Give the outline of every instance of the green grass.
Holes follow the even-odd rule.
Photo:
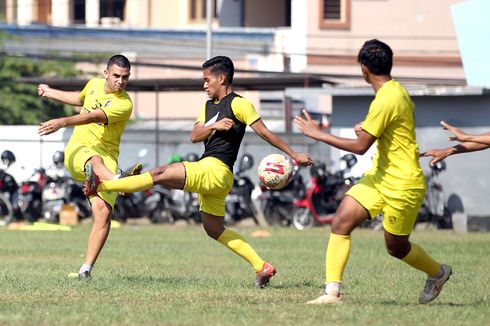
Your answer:
[[[180,227],[162,226],[128,226],[113,230],[93,272],[93,279],[87,283],[67,278],[68,273],[76,271],[82,261],[89,226],[80,226],[70,232],[0,231],[0,325],[272,325],[388,325],[490,325],[490,233],[476,233],[461,235],[439,231],[416,231],[411,239],[422,246],[434,257],[453,266],[454,274],[437,300],[429,305],[419,305],[416,300],[425,280],[424,275],[388,255],[384,247],[382,232],[358,230],[354,233],[350,260],[346,270],[343,290],[346,300],[343,305],[332,307],[306,305],[305,302],[316,297],[322,289],[324,277],[324,259],[329,227],[317,228],[303,232],[290,229],[268,229],[273,236],[266,238],[250,238],[253,228],[238,229],[252,244],[262,256],[277,266],[278,273],[267,289],[255,289],[253,271],[245,262],[208,237],[199,226]]]

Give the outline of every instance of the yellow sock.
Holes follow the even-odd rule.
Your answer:
[[[348,260],[350,252],[351,240],[350,235],[339,235],[331,233],[326,253],[326,283],[333,282],[341,283],[344,270]]]
[[[441,265],[429,256],[422,248],[415,244],[411,242],[411,251],[401,260],[409,265],[417,269],[426,273],[429,277],[437,274],[441,270]]]
[[[122,192],[126,193],[143,191],[152,187],[153,185],[153,180],[150,173],[148,172],[143,174],[122,178],[114,180],[107,180],[100,183],[97,189],[97,192]]]
[[[231,230],[225,229],[223,233],[219,237],[217,240],[218,241],[243,258],[250,263],[256,272],[260,271],[262,269],[264,262],[258,255],[255,251],[239,234]]]

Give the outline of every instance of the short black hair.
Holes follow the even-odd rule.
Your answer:
[[[128,68],[129,70],[131,69],[131,65],[128,59],[124,55],[118,54],[112,56],[107,63],[107,68],[115,64],[116,65],[123,68]]]
[[[390,75],[393,63],[393,53],[391,49],[387,44],[380,41],[376,39],[372,39],[365,42],[359,52],[358,57],[358,62],[366,66],[369,70],[369,71],[375,75]]]
[[[211,73],[215,75],[224,74],[226,77],[229,84],[232,84],[233,80],[234,72],[234,65],[232,61],[229,57],[223,56],[217,56],[210,59],[203,63],[202,68],[203,70],[211,68]]]

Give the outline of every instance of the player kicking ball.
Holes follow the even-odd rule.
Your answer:
[[[302,132],[307,136],[340,149],[362,155],[377,141],[377,152],[374,158],[372,168],[364,174],[363,178],[346,193],[337,210],[331,225],[331,231],[326,254],[326,284],[324,294],[307,304],[337,304],[342,302],[341,285],[344,271],[349,257],[351,242],[351,232],[365,220],[373,218],[381,212],[384,213],[383,227],[386,248],[390,255],[427,274],[428,278],[419,297],[419,303],[425,304],[435,299],[452,273],[451,267],[435,261],[419,246],[410,242],[409,238],[425,194],[425,178],[418,162],[419,152],[415,137],[414,116],[414,105],[407,92],[401,84],[391,78],[392,58],[392,51],[388,45],[378,40],[371,40],[365,42],[358,55],[363,77],[374,89],[375,97],[363,122],[355,127],[357,139],[342,138],[322,131],[306,112],[304,117],[296,117],[295,121]]]
[[[91,174],[85,183],[85,192],[89,195],[99,191],[118,192],[138,192],[152,187],[157,184],[199,194],[199,203],[203,225],[207,234],[247,261],[255,271],[255,282],[258,287],[264,287],[276,272],[275,267],[261,258],[250,245],[239,234],[224,227],[225,199],[233,184],[233,168],[247,124],[262,138],[287,154],[299,164],[307,166],[313,163],[308,155],[294,152],[285,142],[266,127],[250,101],[233,92],[232,84],[234,72],[233,62],[227,57],[219,56],[206,61],[203,66],[204,89],[210,98],[202,108],[191,133],[191,142],[204,142],[205,150],[198,162],[181,162],[159,167],[141,175],[114,180],[99,182],[97,175]]]

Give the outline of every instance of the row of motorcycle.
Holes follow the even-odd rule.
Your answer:
[[[329,224],[344,194],[358,179],[350,175],[351,168],[358,162],[354,154],[347,154],[341,157],[338,171],[331,172],[324,163],[318,163],[309,168],[310,175],[309,182],[305,182],[298,166],[295,166],[292,179],[287,186],[279,190],[271,190],[261,186],[256,186],[247,173],[254,165],[253,156],[245,154],[239,159],[233,187],[225,201],[225,221],[229,226],[245,219],[250,219],[257,224],[267,224],[273,226],[291,226],[299,230],[307,229],[316,225]],[[72,204],[77,211],[79,218],[87,218],[91,216],[90,204],[83,194],[81,185],[68,176],[63,166],[64,156],[63,152],[56,152],[53,156],[53,166],[47,171],[43,169],[36,169],[30,178],[18,184],[6,167],[15,162],[15,156],[9,151],[4,151],[1,158],[3,165],[0,169],[0,223],[5,224],[17,220],[34,222],[41,218],[48,222],[58,223],[60,210],[64,204]],[[179,220],[196,223],[201,223],[198,195],[180,190],[170,189],[158,185],[146,191],[117,196],[112,218],[124,223],[129,218],[149,218],[152,223],[173,223]],[[431,173],[427,177],[428,190],[418,221],[435,223],[439,228],[452,228],[451,217],[444,202],[443,187],[436,181],[438,174],[445,170],[445,164],[442,162],[431,167]],[[364,227],[381,228],[382,219],[378,217],[365,223]],[[193,161],[198,159],[197,154],[191,153],[184,157],[174,158],[170,163],[186,160]]]
[[[53,164],[48,169],[40,168],[36,169],[29,176],[19,183],[14,176],[19,169],[15,169],[16,157],[10,150],[6,150],[1,153],[0,170],[0,224],[8,224],[15,221],[35,222],[42,218],[48,222],[57,223],[59,219],[59,214],[63,204],[72,204],[76,209],[80,218],[86,218],[91,216],[91,208],[89,203],[83,194],[81,185],[68,176],[63,164],[64,158],[64,153],[60,151],[55,152],[53,156]]]

